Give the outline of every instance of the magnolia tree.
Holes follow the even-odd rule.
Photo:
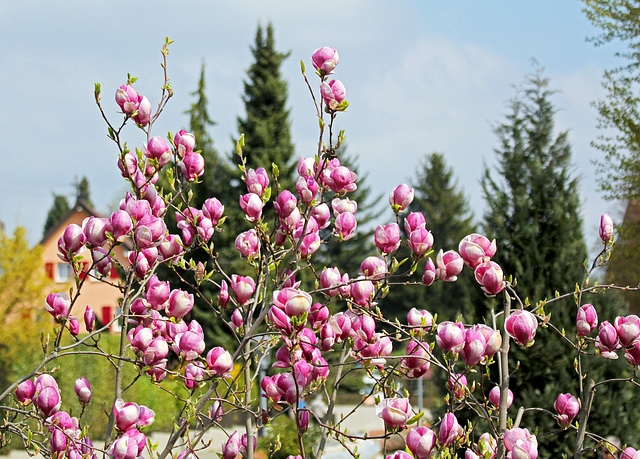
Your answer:
[[[70,293],[54,292],[46,296],[45,307],[58,325],[53,340],[43,342],[44,358],[33,370],[2,391],[4,422],[0,429],[22,438],[25,450],[52,457],[133,459],[145,454],[154,457],[195,457],[206,446],[202,435],[232,413],[244,413],[243,431],[229,431],[219,450],[222,458],[255,457],[257,431],[268,428],[273,416],[289,411],[297,426],[298,458],[321,457],[330,436],[356,458],[352,440],[380,441],[386,455],[386,438],[401,432],[407,447],[386,457],[391,459],[465,456],[469,458],[538,458],[538,441],[523,415],[529,409],[543,410],[556,419],[560,429],[576,430],[575,459],[590,453],[604,439],[589,430],[588,420],[596,386],[610,382],[588,380],[582,369],[582,360],[614,358],[623,353],[634,369],[627,380],[635,384],[635,369],[640,363],[640,319],[633,315],[600,321],[595,307],[582,301],[583,294],[617,287],[587,285],[590,274],[606,260],[613,243],[613,221],[603,214],[599,233],[604,245],[576,291],[531,305],[520,300],[512,280],[493,259],[497,243],[477,233],[466,236],[455,249],[432,254],[433,238],[422,213],[404,214],[413,197],[413,190],[403,183],[390,194],[389,223],[377,226],[374,239],[380,255],[363,259],[360,273],[343,273],[331,266],[317,271],[310,262],[324,243],[319,230],[331,228],[331,242],[339,244],[355,236],[357,204],[347,197],[357,186],[357,175],[339,162],[344,132],[336,133],[336,121],[348,107],[343,83],[332,78],[339,61],[338,51],[325,46],[312,54],[315,84],[308,80],[302,63],[302,74],[311,94],[319,122],[319,140],[316,155],[299,159],[294,191],[280,188],[277,165],[246,170],[242,138],[236,143],[241,174],[248,191],[236,202],[222,203],[212,195],[201,208],[191,207],[191,189],[203,180],[204,160],[196,149],[197,138],[183,130],[165,138],[152,135],[152,128],[173,94],[167,75],[168,39],[162,50],[165,81],[157,108],[133,88],[133,77],[115,91],[115,101],[123,113],[116,123],[106,117],[97,84],[94,97],[117,150],[117,165],[130,188],[117,210],[107,218],[89,217],[81,226],[70,224],[58,241],[59,255],[75,272],[75,284]],[[579,393],[559,393],[553,407],[521,407],[513,419],[507,411],[513,399],[508,380],[518,372],[509,366],[509,346],[531,347],[540,325],[562,333],[569,352],[575,352]],[[433,282],[455,282],[462,269],[472,269],[483,293],[503,300],[486,323],[440,322],[417,304],[403,323],[387,320],[376,304],[397,282],[404,282],[417,269],[423,270],[422,284],[414,288],[428,288]],[[89,347],[95,356],[115,362],[114,398],[107,410],[108,421],[104,443],[92,435],[91,427],[67,412],[52,368],[56,359]],[[123,379],[124,366],[133,366],[161,390],[165,378],[181,379],[190,393],[166,443],[155,449],[146,438],[143,430],[154,422],[155,412],[127,397]],[[333,412],[341,381],[347,372],[360,372],[376,379],[372,394],[386,431],[374,436],[344,432],[342,419],[335,422]],[[121,282],[111,285],[122,293],[122,314],[98,328],[92,308],[81,309],[79,295],[89,278],[108,283],[116,246],[127,243],[130,252]],[[397,381],[420,378],[431,369],[446,375],[446,415],[429,421],[413,407]],[[234,244],[246,264],[245,275],[225,271],[215,249],[217,233],[224,230],[225,206],[239,205],[246,216],[246,231],[238,234]],[[237,344],[232,348],[206,348],[202,325],[188,317],[203,284],[212,284],[218,298],[203,298]],[[563,297],[575,297],[576,329],[567,331],[555,329],[547,312]],[[119,352],[113,356],[101,350],[100,339],[116,320],[122,323]],[[158,278],[155,272],[163,264],[194,280],[186,291]],[[131,151],[124,140],[124,127],[133,124],[147,134],[147,143]],[[91,402],[91,374],[77,380],[74,389],[83,406]],[[311,411],[300,401],[305,397],[321,397],[328,407],[324,413]],[[305,436],[311,420],[323,431],[320,441],[309,442]],[[175,212],[179,234],[169,234],[165,218],[170,208]],[[260,377],[259,367],[274,354],[273,375]],[[189,255],[197,249],[208,253],[207,263],[195,263]],[[412,257],[398,261],[395,257],[402,245],[410,247]],[[458,421],[461,410],[468,410],[476,420],[465,425]],[[263,218],[264,207],[273,205],[276,215],[271,222]],[[155,185],[161,173],[167,175],[169,188],[162,190]],[[92,263],[88,276],[81,270],[90,250]],[[470,374],[480,375],[481,385],[466,384]],[[640,452],[627,447],[622,456],[640,458]],[[300,288],[302,278],[311,279],[307,289]],[[491,378],[488,367],[494,362],[498,369]],[[404,225],[408,238],[402,239],[399,225]],[[88,334],[78,334],[81,319]]]

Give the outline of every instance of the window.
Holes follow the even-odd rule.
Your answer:
[[[56,267],[55,278],[55,282],[60,283],[65,283],[70,281],[72,277],[72,273],[70,264],[66,263],[57,263]]]

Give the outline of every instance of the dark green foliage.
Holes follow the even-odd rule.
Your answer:
[[[54,193],[53,195],[54,201],[48,213],[43,230],[43,234],[47,233],[48,230],[55,226],[64,215],[70,210],[70,206],[67,198],[63,195],[59,195]]]
[[[275,48],[274,31],[270,23],[265,32],[261,26],[258,27],[252,52],[255,60],[247,72],[248,80],[244,82],[244,93],[243,97],[246,113],[245,119],[238,118],[238,132],[245,135],[245,145],[243,152],[249,168],[263,167],[271,174],[271,163],[278,164],[283,185],[287,187],[293,184],[290,180],[295,166],[291,162],[294,152],[294,147],[291,141],[289,115],[286,105],[287,101],[287,83],[281,78],[280,65],[289,53],[279,53]]]
[[[76,183],[76,201],[82,201],[88,205],[93,206],[92,199],[91,201],[90,193],[89,182],[86,176],[83,176],[80,182]]]
[[[495,259],[502,267],[506,275],[515,275],[518,280],[518,291],[522,298],[526,297],[540,299],[553,296],[554,292],[571,290],[583,277],[583,264],[586,254],[582,231],[582,221],[579,211],[578,179],[571,178],[571,150],[566,131],[554,136],[554,108],[550,100],[551,92],[548,88],[548,80],[538,72],[531,76],[511,103],[511,112],[504,123],[496,127],[495,131],[498,138],[496,179],[487,167],[482,182],[485,196],[489,209],[485,216],[486,236],[497,238],[498,250]]]
[[[430,258],[434,261],[439,250],[457,250],[460,240],[474,231],[471,214],[464,195],[457,188],[452,169],[447,166],[443,154],[434,153],[426,156],[411,185],[414,189],[415,198],[408,210],[400,215],[405,217],[411,212],[423,212],[426,222],[426,229],[432,232],[434,239],[433,253]],[[433,314],[437,313],[439,317],[438,321],[449,320],[456,320],[460,314],[464,314],[466,323],[474,317],[483,318],[475,313],[475,305],[482,302],[481,291],[474,279],[472,271],[465,268],[456,282],[450,283],[438,281],[428,287],[420,285],[393,285],[388,296],[383,303],[391,318],[398,317],[403,323],[410,308],[427,309]],[[424,259],[414,274],[410,277],[409,281],[420,283],[424,272]],[[397,259],[411,257],[411,252],[408,248],[403,248]],[[404,218],[400,218],[401,229],[405,237]],[[406,271],[409,261],[401,267],[400,273]],[[397,282],[405,282],[407,278],[401,278]]]
[[[548,88],[548,80],[538,72],[529,77],[511,104],[511,110],[506,121],[495,128],[498,138],[496,178],[488,168],[485,172],[483,186],[488,207],[485,224],[487,236],[496,238],[498,247],[494,260],[501,265],[506,275],[517,278],[516,290],[522,299],[528,298],[532,301],[555,298],[555,292],[571,292],[584,276],[583,264],[586,254],[582,231],[576,179],[571,178],[571,152],[566,132],[554,135],[554,107],[550,100],[552,93]],[[514,407],[539,407],[553,412],[554,401],[561,392],[578,396],[578,379],[574,367],[575,350],[554,329],[539,327],[534,346],[525,350],[516,344],[511,345],[510,369],[518,368],[511,377],[510,386],[515,396]],[[567,337],[575,340],[576,300],[569,298],[546,306],[545,310],[558,330],[566,329]],[[605,436],[617,432],[610,421],[615,418],[610,396],[596,397],[593,407],[594,418],[588,422],[588,430]],[[575,431],[567,431],[560,434],[538,436],[540,450],[548,457],[560,457],[562,453],[570,453],[575,443]],[[551,432],[559,428],[550,414],[534,411],[525,413],[521,426],[539,429],[539,433]],[[620,304],[595,297],[584,296],[583,303],[596,303],[601,320],[613,320]],[[601,382],[612,367],[620,371],[619,364],[599,358],[588,371],[588,377]],[[636,425],[637,418],[627,420],[630,425]],[[624,398],[630,387],[621,389]]]
[[[258,449],[265,451],[270,459],[283,459],[300,454],[296,423],[289,417],[288,413],[282,413],[277,418],[272,421],[265,437],[258,440]],[[310,423],[309,429],[303,436],[306,454],[310,454],[317,445],[320,437],[320,429],[312,423]],[[272,452],[276,444],[279,444],[279,450]]]
[[[231,173],[229,166],[220,157],[208,132],[208,128],[215,124],[208,112],[208,102],[206,94],[205,67],[203,63],[197,89],[191,94],[196,99],[185,113],[189,116],[189,131],[196,137],[196,151],[200,151],[205,160],[205,170],[200,182],[190,188],[192,195],[189,206],[201,209],[206,199],[216,197],[224,204],[226,209],[233,208],[236,203],[230,200],[228,184]],[[229,345],[231,337],[226,331],[224,326],[212,310],[209,304],[218,294],[210,283],[205,283],[200,286],[200,293],[194,292],[180,281],[180,276],[193,283],[193,273],[174,266],[179,275],[168,267],[163,266],[157,271],[161,280],[169,280],[174,288],[187,289],[195,294],[196,300],[190,318],[198,321],[203,328],[207,341],[207,347],[218,345]],[[215,232],[212,240],[217,247],[233,247],[232,232]],[[200,249],[188,254],[185,258],[197,262],[208,263],[207,268],[211,268],[207,253]],[[170,208],[165,219],[171,234],[181,234],[176,224],[175,211]],[[161,175],[158,186],[164,189],[165,194],[172,191],[165,175]],[[175,205],[181,205],[181,209],[187,208],[187,203],[177,200]],[[180,174],[173,164],[174,174]]]
[[[640,16],[640,0],[583,0],[585,4],[584,12],[593,25],[601,30],[602,34],[591,39],[597,47],[609,43],[620,43],[628,47],[624,52],[616,53],[623,63],[618,67],[607,70],[604,74],[602,84],[606,92],[606,97],[595,104],[599,114],[599,127],[605,130],[594,145],[605,153],[605,158],[599,165],[601,189],[612,199],[640,197],[640,161],[638,155],[640,148]]]

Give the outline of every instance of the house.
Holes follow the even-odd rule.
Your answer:
[[[42,260],[46,275],[55,283],[54,291],[68,292],[69,288],[73,286],[73,275],[70,264],[63,261],[58,257],[58,240],[68,225],[76,223],[80,227],[85,219],[91,216],[101,217],[83,198],[78,198],[74,207],[65,214],[56,224],[46,232],[40,243],[43,247]],[[117,285],[121,278],[114,265],[106,282],[101,282],[94,276],[88,276],[82,287],[80,297],[71,313],[80,319],[81,332],[85,332],[82,318],[87,304],[95,311],[96,319],[102,324],[109,323],[119,311],[122,295]],[[127,244],[120,244],[114,249],[115,257],[122,265],[128,266],[127,251]],[[80,263],[86,273],[92,264],[91,250],[86,249],[82,254],[85,259]],[[116,332],[119,328],[118,324],[113,324],[111,330]],[[81,280],[87,274],[81,273]]]

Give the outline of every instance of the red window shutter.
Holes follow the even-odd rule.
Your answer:
[[[49,279],[54,279],[54,270],[55,266],[54,263],[49,262],[45,264],[45,270],[46,274]]]
[[[111,306],[103,306],[101,309],[101,321],[103,325],[105,325],[109,323],[112,319],[112,310]]]

